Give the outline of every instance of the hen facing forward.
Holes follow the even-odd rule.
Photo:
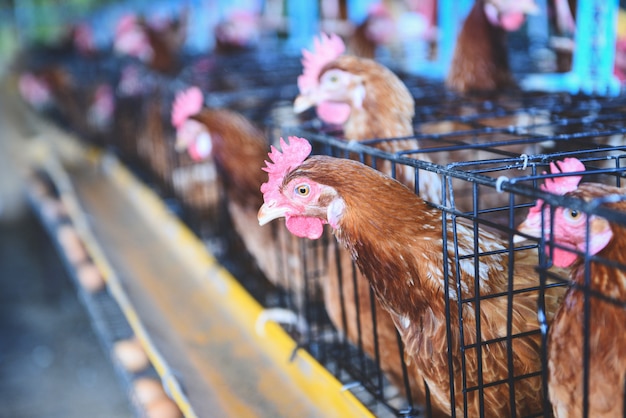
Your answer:
[[[313,52],[305,51],[303,63],[304,71],[298,80],[300,95],[294,100],[294,112],[300,113],[314,106],[321,110],[320,119],[327,121],[324,116],[331,112],[341,116],[332,121],[343,125],[344,135],[347,140],[360,140],[410,137],[414,134],[412,122],[415,111],[413,98],[404,83],[389,69],[373,60],[349,55],[342,55],[344,48],[339,37],[322,35],[316,42]],[[419,173],[419,194],[430,202],[441,202],[441,180],[434,172],[422,170]],[[419,152],[419,144],[415,139],[376,142],[373,146],[391,153],[408,150]],[[411,187],[415,184],[415,170],[408,166],[397,165],[397,179]],[[387,164],[381,164],[380,169],[391,175],[391,167]],[[420,159],[431,162],[426,155],[421,155]]]
[[[536,286],[538,278],[534,270],[534,256],[523,257],[518,251],[513,260],[504,240],[478,228],[476,238],[473,225],[461,219],[448,223],[448,232],[444,234],[441,213],[400,183],[358,162],[325,156],[308,156],[311,146],[302,138],[291,137],[289,146],[284,146],[282,154],[275,150],[270,155],[273,162],[268,164],[269,181],[263,185],[264,203],[258,214],[260,224],[285,216],[288,230],[297,235],[318,239],[326,222],[331,226],[338,241],[348,248],[361,271],[367,278],[383,308],[389,312],[403,340],[407,357],[428,384],[435,405],[449,415],[454,410],[460,415],[479,416],[481,410],[488,417],[510,416],[513,407],[520,416],[541,412],[542,408],[540,341],[537,319],[537,292],[521,290]],[[508,302],[505,295],[509,287],[509,261],[514,261],[511,284],[517,292],[513,298],[512,315],[507,319]],[[547,312],[555,312],[560,290],[546,296]],[[506,347],[507,321],[511,321],[512,346]],[[446,329],[447,303],[451,320],[450,334]],[[457,233],[458,247],[453,244],[452,227]],[[451,400],[451,385],[454,389],[453,406]],[[447,249],[443,245],[444,235],[448,241]],[[509,392],[509,383],[514,385],[513,391]]]
[[[626,370],[626,303],[626,245],[623,238],[626,233],[626,226],[575,210],[561,207],[557,208],[551,217],[549,209],[539,202],[518,230],[539,238],[543,234],[554,243],[561,246],[545,249],[553,256],[553,264],[559,267],[571,267],[569,278],[571,284],[549,330],[548,339],[548,387],[555,417],[615,417],[624,415],[624,390]],[[587,183],[577,186],[581,176],[570,176],[573,180],[563,192],[568,196],[588,201],[614,196],[618,199],[607,199],[605,206],[618,211],[626,212],[625,189],[596,183]],[[584,373],[585,343],[585,327],[588,323],[588,372]],[[584,381],[588,378],[588,410],[585,416],[583,402]],[[583,257],[573,251],[595,255],[601,259],[592,259],[586,267]],[[585,317],[585,301],[588,297],[590,317]],[[620,264],[613,266],[602,260],[609,260]],[[588,273],[590,288],[585,284]],[[545,221],[542,226],[542,211]]]

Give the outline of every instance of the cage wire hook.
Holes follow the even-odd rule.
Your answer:
[[[353,150],[357,147],[360,142],[354,139],[351,139],[347,141],[348,149]]]
[[[520,158],[523,159],[523,165],[521,169],[519,170],[526,170],[528,166],[529,158],[529,157],[526,153],[520,155]]]
[[[293,311],[285,308],[266,308],[261,311],[255,322],[255,331],[258,336],[263,337],[265,336],[265,326],[269,321],[282,325],[290,325],[295,327],[300,332],[306,332],[308,328],[308,325],[304,319]]]

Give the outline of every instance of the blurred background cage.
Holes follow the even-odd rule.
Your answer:
[[[446,299],[447,329],[463,329],[463,311],[487,299],[504,298],[512,308],[516,294],[537,291],[541,298],[546,289],[568,286],[570,279],[565,272],[553,269],[545,237],[526,236],[523,244],[517,244],[515,231],[539,198],[552,208],[569,207],[625,227],[624,213],[541,191],[540,186],[556,174],[550,172],[550,162],[575,157],[586,166],[585,179],[620,187],[625,168],[626,103],[613,73],[615,30],[595,43],[584,42],[585,31],[576,31],[577,46],[570,72],[553,73],[550,65],[542,67],[532,54],[548,47],[549,38],[535,28],[549,25],[545,19],[527,23],[526,30],[510,35],[511,68],[522,86],[529,89],[484,96],[468,96],[450,91],[441,81],[451,61],[454,39],[472,2],[464,2],[458,9],[445,1],[439,2],[438,25],[449,31],[435,42],[439,54],[432,60],[417,59],[425,51],[406,50],[406,43],[377,49],[376,57],[391,67],[407,86],[415,102],[414,136],[398,138],[369,138],[360,142],[343,140],[339,128],[323,124],[312,111],[298,116],[291,111],[298,92],[297,79],[302,71],[300,48],[308,46],[320,27],[330,30],[364,18],[369,2],[338,2],[337,9],[292,1],[264,2],[262,12],[272,25],[255,44],[232,50],[206,52],[208,36],[198,37],[179,55],[174,71],[159,71],[137,60],[119,56],[106,49],[91,57],[44,47],[24,50],[15,63],[18,71],[47,76],[50,84],[57,83],[53,102],[40,109],[91,144],[117,155],[134,173],[156,191],[169,208],[182,219],[257,300],[267,309],[282,308],[296,314],[284,326],[297,343],[297,350],[305,350],[331,372],[377,416],[434,416],[428,388],[424,399],[418,399],[413,388],[422,383],[406,362],[401,338],[369,288],[358,285],[365,279],[328,232],[318,241],[285,238],[283,224],[267,225],[282,243],[275,255],[276,265],[283,266],[280,285],[267,280],[236,233],[218,170],[210,158],[199,161],[176,149],[176,131],[172,124],[172,106],[178,93],[194,85],[202,90],[204,107],[238,111],[264,132],[268,146],[289,135],[305,137],[313,143],[314,153],[355,159],[393,175],[409,166],[415,170],[415,186],[426,173],[435,173],[442,183],[441,201],[432,203],[442,214],[444,233],[459,261],[492,256],[475,245],[473,253],[458,255],[457,220],[466,219],[476,231],[486,229],[508,240],[509,271],[513,270],[517,253],[534,252],[539,259],[535,286],[513,291],[513,274],[509,274],[510,292],[486,296]],[[477,392],[480,399],[489,388],[539,377],[547,389],[547,357],[545,346],[550,326],[539,304],[539,328],[520,336],[508,329],[503,338],[511,348],[515,339],[537,334],[542,340],[543,371],[528,375],[509,374],[506,379],[485,384],[479,367],[477,377],[463,367],[450,366],[449,377],[464,375],[461,400]],[[613,22],[618,2],[588,2],[596,11],[579,6],[578,15]],[[85,118],[100,88],[115,105],[105,119]],[[190,2],[192,26],[196,32],[208,18],[193,10],[218,10],[224,2]],[[104,27],[132,6],[126,2],[110,7],[110,14],[95,13],[91,23]],[[392,144],[412,139],[420,147],[393,152],[381,150],[380,144]],[[155,10],[179,10],[169,1],[160,9],[140,1],[134,9],[147,14]],[[461,344],[461,353],[483,350],[496,341],[482,341],[478,344]],[[14,9],[19,21],[26,21],[34,15],[22,1]],[[612,260],[593,260],[623,272],[623,268]],[[456,284],[457,293],[463,295],[460,277],[443,277]],[[547,401],[538,416],[550,416],[552,409]],[[591,373],[587,357],[581,364],[585,377]],[[555,91],[545,92],[545,83],[552,83]],[[314,13],[299,23],[292,19]],[[583,393],[584,403],[588,409],[589,393]],[[589,59],[600,55],[597,67]],[[536,1],[545,12],[547,2]],[[623,308],[623,299],[611,302]]]

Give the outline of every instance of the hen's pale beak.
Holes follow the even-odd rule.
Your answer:
[[[259,210],[257,215],[259,223],[262,226],[266,224],[275,219],[281,218],[286,216],[288,209],[281,207],[276,207],[274,202],[269,203],[271,204],[264,203]]]
[[[294,101],[293,109],[296,114],[302,113],[303,112],[316,105],[315,99],[310,95],[305,95],[299,94]]]
[[[517,227],[517,231],[526,235],[537,238],[541,238],[541,225],[536,223],[526,220]],[[513,242],[517,244],[526,240],[527,238],[523,236],[515,234],[513,238]]]
[[[185,151],[188,147],[189,146],[188,141],[181,136],[177,136],[176,142],[175,145],[175,149],[177,152],[181,152]]]

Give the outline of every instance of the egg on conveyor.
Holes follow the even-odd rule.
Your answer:
[[[113,350],[115,356],[123,367],[130,373],[136,373],[145,369],[149,364],[149,359],[140,342],[135,337],[130,339],[117,341],[114,345]]]
[[[78,280],[83,289],[84,289],[90,293],[94,293],[104,288],[105,283],[104,279],[101,274],[97,267],[93,263],[89,262],[83,262],[77,267],[76,272]]]
[[[160,398],[145,406],[146,418],[181,418],[183,417],[182,413],[174,401],[167,397],[163,398]]]
[[[134,380],[133,384],[134,392],[138,402],[144,407],[149,404],[159,399],[167,396],[160,381],[153,378],[145,377],[141,377]]]
[[[73,264],[77,264],[83,261],[87,258],[87,253],[75,228],[71,225],[60,225],[57,230],[57,238],[69,261]]]
[[[60,200],[49,197],[41,197],[40,204],[41,212],[46,221],[52,223],[56,222],[63,217],[67,215],[67,212],[64,205]]]

